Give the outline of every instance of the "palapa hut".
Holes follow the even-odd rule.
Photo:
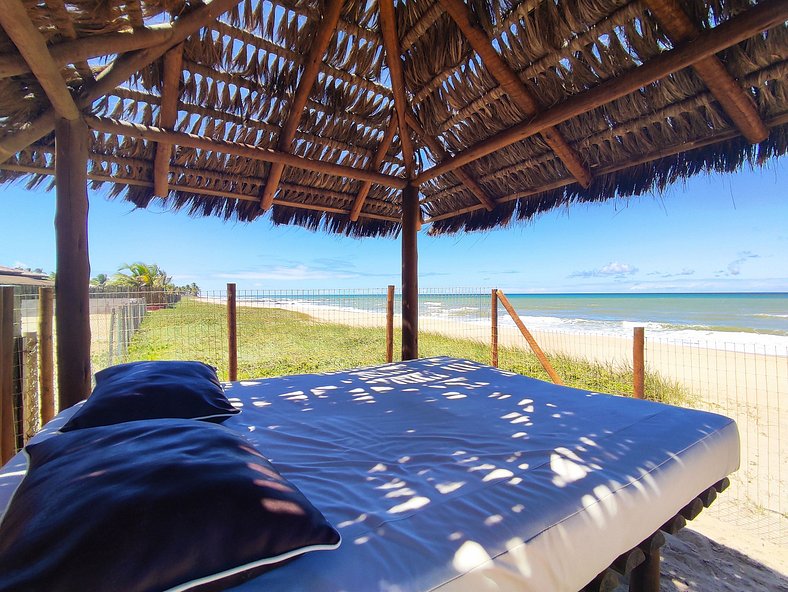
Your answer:
[[[494,2],[451,0],[283,0],[4,0],[0,12],[0,180],[39,184],[54,174],[57,199],[59,382],[62,408],[79,400],[89,392],[88,259],[86,228],[88,186],[145,207],[158,200],[190,213],[246,221],[261,219],[361,237],[401,235],[403,250],[403,358],[417,356],[417,230],[435,233],[482,230],[530,218],[559,205],[638,195],[702,171],[734,171],[746,163],[759,164],[788,150],[788,3],[784,0],[517,0]]]

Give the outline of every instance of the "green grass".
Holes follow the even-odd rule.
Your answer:
[[[383,328],[362,328],[317,321],[305,314],[280,309],[238,307],[238,362],[240,379],[340,370],[383,363],[385,359],[385,332]],[[149,312],[133,339],[128,351],[130,360],[195,359],[216,366],[223,380],[228,376],[225,306],[184,300],[173,308]],[[550,356],[550,362],[568,386],[595,391],[632,396],[632,373],[630,369],[592,363],[563,356]],[[419,333],[419,352],[422,357],[445,355],[490,363],[489,344],[454,338],[432,333]],[[514,348],[499,348],[499,368],[544,380],[550,379],[534,355],[524,349]],[[653,373],[646,373],[646,398],[678,405],[690,404],[693,398],[684,388]],[[395,358],[399,348],[399,335],[395,333]]]

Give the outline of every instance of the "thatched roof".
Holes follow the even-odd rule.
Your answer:
[[[420,185],[422,214],[434,233],[491,228],[573,202],[601,200],[639,194],[706,170],[734,171],[746,163],[757,164],[788,149],[788,2],[777,0],[501,0],[401,0],[394,7],[391,0],[205,0],[4,0],[4,6],[21,5],[49,48],[42,67],[22,57],[7,14],[0,17],[0,83],[0,181],[47,182],[54,168],[52,120],[75,104],[93,130],[89,178],[142,208],[157,200],[193,213],[246,221],[269,215],[273,221],[361,236],[399,233],[400,191],[409,176]],[[356,169],[320,167],[323,162]],[[63,80],[45,74],[59,70]]]

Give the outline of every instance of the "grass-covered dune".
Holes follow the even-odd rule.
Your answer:
[[[306,314],[274,308],[238,307],[238,355],[239,379],[331,371],[385,363],[385,329],[372,327],[358,327],[318,321]],[[173,308],[148,312],[129,348],[129,360],[180,359],[195,359],[216,366],[222,379],[226,379],[228,366],[226,314],[223,305],[184,300]],[[550,356],[550,362],[568,386],[621,395],[632,395],[632,369],[595,364],[565,356]],[[422,332],[419,336],[419,354],[423,357],[444,355],[490,363],[490,344]],[[499,368],[544,380],[550,379],[524,342],[523,348],[499,348]],[[646,373],[646,396],[650,399],[676,404],[688,404],[690,394],[680,385],[667,382],[656,374]],[[399,351],[399,333],[395,332],[395,360]]]

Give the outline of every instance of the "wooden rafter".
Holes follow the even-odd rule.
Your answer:
[[[563,122],[623,97],[668,75],[740,42],[764,30],[780,25],[788,19],[788,3],[783,0],[764,0],[754,7],[714,28],[699,34],[696,38],[661,54],[648,62],[618,77],[606,81],[591,89],[572,96],[556,106],[544,111],[527,121],[492,136],[424,171],[413,180],[419,184],[446,173]]]
[[[504,91],[526,117],[530,117],[541,111],[542,107],[514,70],[495,49],[487,33],[477,25],[469,8],[462,0],[439,0],[440,4],[455,22],[478,55],[481,57],[487,69],[496,79]],[[552,149],[582,186],[587,187],[591,181],[591,174],[559,130],[553,127],[548,127],[540,132],[545,143]]]
[[[185,133],[161,129],[156,127],[121,121],[105,117],[89,116],[85,118],[89,127],[96,131],[152,141],[161,142],[218,152],[265,162],[276,163],[335,176],[367,181],[402,190],[408,182],[403,178],[350,167],[334,163],[310,159],[285,152],[238,143],[212,139]]]
[[[684,142],[643,155],[639,158],[594,169],[595,175],[600,176],[613,173],[681,153],[728,141],[742,135],[738,129],[734,128],[708,137],[688,142]],[[542,186],[515,193],[498,199],[500,204],[525,198],[570,185],[577,181],[573,178],[564,178]],[[481,210],[483,206],[477,204],[431,217],[425,222],[430,223]],[[766,121],[767,128],[773,128],[788,124],[788,112]]]
[[[159,112],[159,128],[173,129],[177,121],[180,79],[181,79],[183,58],[183,44],[179,44],[165,54],[163,62],[163,78],[161,94],[161,102]],[[163,197],[167,196],[170,164],[173,145],[161,142],[157,144],[154,162],[154,194]]]
[[[62,118],[73,121],[79,118],[80,111],[62,77],[59,69],[49,53],[43,36],[38,29],[31,21],[21,0],[7,0],[0,9],[0,24],[19,51],[46,94],[56,114]]]
[[[390,78],[398,124],[399,134],[407,178],[412,178],[415,173],[415,163],[413,147],[406,120],[409,108],[406,96],[400,45],[397,30],[393,0],[379,0],[379,21]]]
[[[464,185],[479,201],[488,211],[492,211],[496,205],[494,199],[490,197],[478,183],[473,176],[461,167],[451,171],[463,186]],[[408,124],[422,140],[437,159],[442,160],[447,158],[448,154],[438,141],[427,134],[413,113],[409,113],[407,120]]]
[[[49,51],[57,67],[62,67],[68,64],[77,63],[93,58],[116,54],[159,45],[166,42],[172,34],[172,26],[168,24],[158,24],[153,26],[117,32],[108,33],[66,41],[48,46]],[[30,73],[30,67],[19,54],[0,54],[0,79]]]
[[[236,191],[231,192],[171,183],[168,187],[169,190],[205,196],[256,202],[260,201],[257,196],[241,194]],[[126,178],[116,176],[93,173],[87,173],[88,180],[133,186],[146,187],[152,187],[153,183],[147,180]],[[349,210],[290,201],[279,198],[274,201],[274,205],[280,205],[293,208],[349,215]],[[8,164],[0,164],[0,169],[12,172],[26,173],[44,175],[55,175],[54,169],[40,166]],[[381,215],[368,212],[363,212],[359,217],[398,223],[402,220],[398,217]],[[313,188],[304,188],[307,192],[314,191]],[[288,184],[282,183],[283,188]]]
[[[693,64],[693,68],[706,85],[725,112],[750,143],[760,143],[768,137],[768,131],[757,111],[753,100],[745,92],[728,71],[719,58],[715,56],[709,56]],[[699,28],[694,24],[677,0],[645,0],[646,5],[662,27],[674,42],[681,43],[696,37],[700,32]]]
[[[368,164],[367,169],[376,172],[378,171],[390,147],[397,129],[397,118],[392,115],[375,154]],[[357,221],[364,205],[372,185],[370,181],[364,181],[355,199],[350,212],[350,218],[353,222]]]
[[[160,57],[167,51],[238,4],[242,0],[212,0],[184,14],[173,23],[171,34],[165,42],[155,46],[126,53],[120,56],[97,76],[95,80],[85,85],[80,94],[78,104],[82,109],[90,106],[94,100],[107,94],[134,74]],[[54,110],[47,110],[27,126],[13,135],[0,140],[0,164],[18,152],[49,133],[54,129],[56,116]]]
[[[290,105],[288,117],[280,133],[278,143],[278,150],[285,152],[289,152],[305,107],[320,69],[322,62],[330,41],[336,30],[343,3],[343,0],[327,0],[323,16],[313,40],[308,55],[303,64],[303,69],[297,90]],[[267,182],[261,197],[261,208],[266,211],[271,207],[285,166],[277,163],[271,166]]]

